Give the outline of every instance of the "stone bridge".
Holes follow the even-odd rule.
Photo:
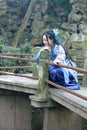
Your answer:
[[[66,91],[62,89],[54,88],[50,88],[46,83],[45,81],[47,77],[47,73],[45,73],[47,68],[46,64],[47,60],[42,58],[44,57],[43,56],[40,58],[44,59],[41,62],[40,66],[40,70],[38,71],[39,75],[37,79],[33,79],[19,76],[9,75],[0,75],[0,130],[32,130],[32,107],[42,109],[42,107],[44,111],[43,118],[42,130],[87,130],[87,99],[86,74],[84,77],[84,85],[82,85],[80,90]],[[83,71],[81,70],[77,68],[78,70]],[[85,65],[87,61],[87,60],[86,60]],[[85,71],[83,72],[86,72],[86,68]],[[31,75],[32,77],[32,74],[28,74]],[[39,121],[41,120],[40,118]],[[34,128],[37,129],[39,128]]]

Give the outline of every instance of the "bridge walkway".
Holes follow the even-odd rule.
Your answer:
[[[0,89],[4,89],[9,90],[21,92],[32,94],[33,94],[37,91],[38,87],[38,81],[34,79],[31,79],[23,77],[10,75],[0,75]]]
[[[53,89],[49,89],[50,94],[50,98],[60,104],[72,111],[76,113],[86,119],[87,119],[87,100],[81,99],[81,98],[71,94],[63,91],[64,90]],[[75,90],[77,91],[73,90],[73,91],[79,94],[83,95],[87,97],[87,88],[83,87],[82,86],[80,90]]]

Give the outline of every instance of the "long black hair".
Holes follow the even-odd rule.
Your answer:
[[[45,33],[47,33],[47,37],[46,35],[47,39],[49,37],[51,39],[53,39],[55,44],[60,45],[62,46],[65,51],[66,57],[67,59],[71,59],[72,61],[72,59],[69,53],[68,54],[68,50],[61,44],[60,43],[59,38],[58,40],[56,36],[55,35],[55,34],[53,30],[49,30]]]
[[[46,31],[47,35],[49,38],[50,39],[52,40],[53,38],[54,43],[60,45],[61,44],[59,39],[58,38],[57,36],[56,38],[54,31],[52,29],[48,29],[50,30]]]

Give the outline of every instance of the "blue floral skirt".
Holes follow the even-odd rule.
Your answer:
[[[63,86],[69,89],[74,90],[79,90],[80,88],[80,87],[75,81],[73,75],[72,75],[69,73],[70,74],[66,76],[69,76],[69,83],[68,84],[65,82],[64,75],[62,68],[63,67],[52,66],[54,65],[49,65],[48,69],[49,71],[49,80],[50,80],[55,83]],[[54,86],[49,85],[52,87]]]

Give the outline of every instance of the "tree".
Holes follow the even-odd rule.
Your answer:
[[[16,34],[13,40],[12,45],[12,46],[16,48],[18,44],[19,39],[21,35],[21,34],[25,28],[29,19],[31,14],[34,10],[36,5],[36,0],[31,0],[31,3],[29,5],[26,13],[22,23],[20,27],[19,28],[19,29]]]
[[[6,14],[7,9],[6,2],[4,0],[0,0],[0,17],[4,15]],[[1,19],[2,18],[0,18],[0,19]]]

